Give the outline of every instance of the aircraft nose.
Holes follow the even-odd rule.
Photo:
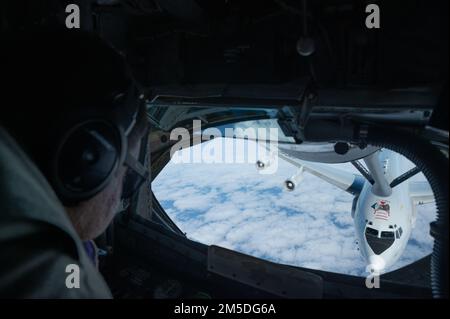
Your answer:
[[[374,272],[379,272],[383,271],[386,265],[384,258],[378,255],[373,255],[369,257],[369,265]]]

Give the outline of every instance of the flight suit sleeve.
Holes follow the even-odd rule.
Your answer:
[[[0,298],[99,298],[103,299],[112,297],[109,290],[101,276],[85,255],[80,256],[79,252],[70,237],[52,226],[33,222],[25,224],[22,222],[17,224],[20,228],[8,224],[8,229],[0,227]]]

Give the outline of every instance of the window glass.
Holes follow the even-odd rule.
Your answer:
[[[366,234],[369,235],[377,237],[378,235],[378,231],[372,228],[368,227],[366,229]]]
[[[394,237],[394,232],[392,231],[382,231],[381,234],[381,238],[394,238],[395,236]]]
[[[279,159],[276,172],[270,175],[261,174],[256,168],[255,161],[246,161],[239,163],[217,163],[211,162],[181,163],[176,158],[194,152],[199,148],[204,152],[209,152],[215,146],[224,152],[236,149],[236,145],[232,139],[219,137],[208,142],[177,152],[172,159],[152,183],[152,188],[161,205],[176,224],[190,239],[209,245],[213,244],[279,263],[360,276],[366,276],[366,263],[358,250],[355,241],[355,226],[351,214],[353,196],[313,175],[305,172],[294,191],[289,192],[285,190],[284,181],[297,173],[298,169],[288,162]],[[407,265],[431,253],[433,240],[429,234],[429,223],[435,219],[434,204],[417,206],[417,220],[407,247],[402,256],[393,269]],[[358,171],[349,163],[326,165],[358,175]],[[254,146],[260,151],[253,141],[246,141],[246,149]],[[374,234],[379,235],[375,229],[366,228],[366,232]],[[391,232],[387,236],[393,237],[395,233]]]

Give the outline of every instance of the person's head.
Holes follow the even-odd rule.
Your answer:
[[[66,210],[74,226],[82,240],[92,239],[100,235],[110,223],[118,209],[123,191],[124,182],[127,172],[131,174],[131,169],[123,165],[115,173],[107,186],[101,191],[93,197],[87,200],[80,202],[73,206],[65,206]],[[138,157],[141,144],[141,140],[147,131],[147,122],[144,108],[141,108],[137,116],[136,123],[132,130],[128,136],[128,152],[134,159]]]
[[[101,234],[110,222],[120,202],[124,177],[127,172],[127,158],[136,157],[147,125],[144,108],[138,89],[121,55],[96,36],[78,31],[60,30],[42,31],[6,37],[6,49],[1,54],[3,82],[8,84],[4,88],[4,111],[0,124],[8,129],[46,177],[64,206],[81,239],[91,239]]]

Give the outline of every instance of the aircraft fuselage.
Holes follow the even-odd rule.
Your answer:
[[[375,194],[373,190],[374,185],[367,181],[364,186],[357,201],[354,217],[354,220],[359,250],[365,259],[372,270],[381,272],[390,267],[400,258],[408,242],[414,222],[413,213],[413,204],[409,194],[408,183],[403,183],[393,188],[390,196],[382,196]],[[391,151],[384,149],[378,152],[384,175],[388,183],[401,174],[401,159],[399,155]]]

